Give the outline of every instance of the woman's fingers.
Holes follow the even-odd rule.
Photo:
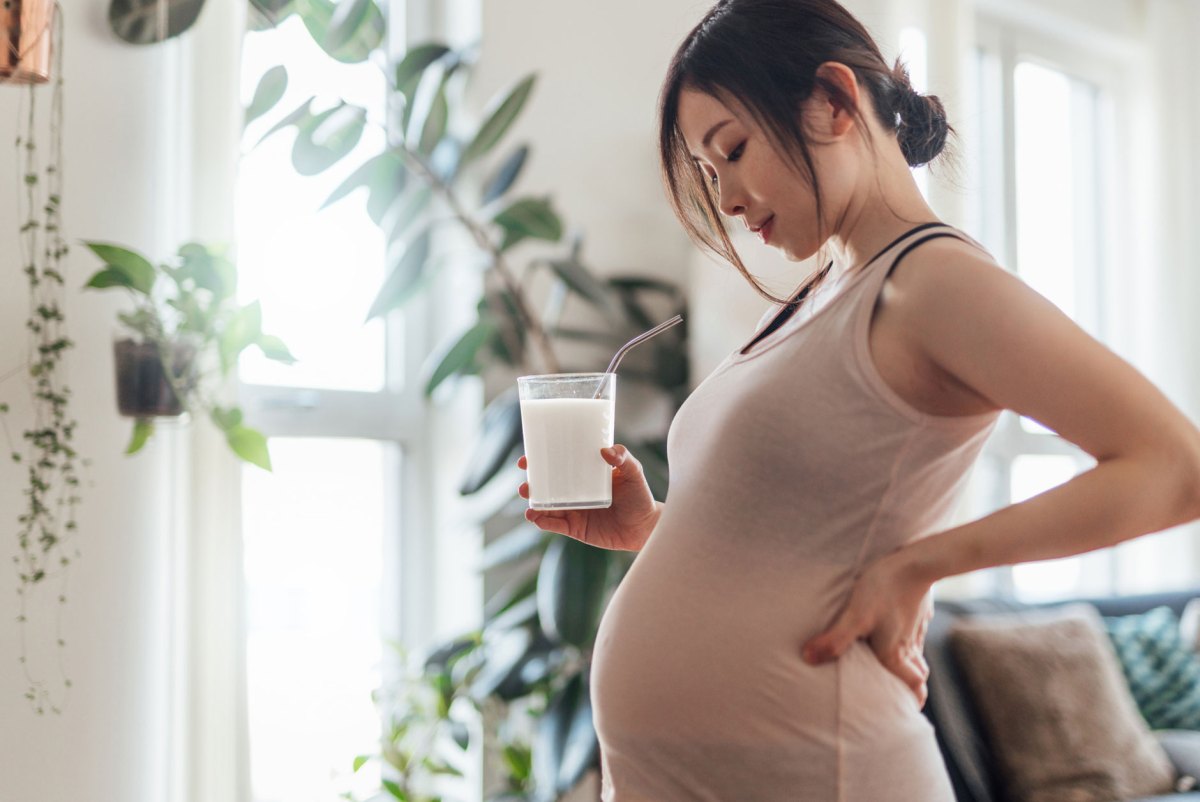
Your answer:
[[[918,662],[910,657],[908,658],[898,657],[885,666],[911,688],[922,707],[927,693],[926,682],[928,674],[927,667],[923,666],[923,658]]]
[[[625,461],[628,456],[628,450],[623,446],[618,444],[611,447],[601,448],[601,456],[611,465],[615,467],[620,467]]]
[[[554,514],[539,510],[528,509],[524,512],[527,520],[533,523],[542,530],[564,535],[568,533],[568,525],[565,519]]]

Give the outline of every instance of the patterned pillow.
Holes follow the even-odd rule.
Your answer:
[[[1117,653],[1131,691],[1140,711],[1152,729],[1179,729],[1200,730],[1200,660],[1181,637],[1178,618],[1169,607],[1161,606],[1142,614],[1105,618],[1105,626]]]

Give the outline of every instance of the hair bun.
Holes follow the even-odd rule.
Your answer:
[[[897,137],[903,155],[910,167],[916,167],[929,163],[939,155],[945,147],[950,129],[944,106],[938,97],[931,95],[922,95],[915,91],[911,85],[907,69],[898,61],[893,72],[896,83],[896,95],[895,112],[897,116]]]

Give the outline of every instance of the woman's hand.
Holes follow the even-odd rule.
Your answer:
[[[816,665],[837,659],[858,639],[866,640],[882,664],[912,689],[920,707],[924,706],[928,694],[926,682],[930,671],[923,655],[924,639],[933,611],[929,585],[914,577],[904,561],[894,552],[872,564],[855,582],[848,604],[829,629],[810,640],[803,646],[802,657],[811,664]]]
[[[654,499],[639,461],[633,457],[623,445],[618,444],[611,448],[601,449],[601,456],[613,467],[612,486],[612,505],[607,508],[582,510],[526,510],[525,518],[544,530],[565,535],[600,548],[635,551],[641,550],[661,515],[661,506]],[[527,482],[519,485],[518,492],[521,497],[529,499],[529,487]],[[527,457],[521,456],[517,463],[519,468],[527,469]]]

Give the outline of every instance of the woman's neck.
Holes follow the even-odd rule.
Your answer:
[[[883,162],[892,165],[881,174],[869,176],[867,186],[862,186],[848,205],[828,243],[836,261],[830,278],[835,278],[850,270],[857,269],[888,245],[916,225],[940,220],[922,196],[906,164],[896,166],[893,159],[883,158]]]

